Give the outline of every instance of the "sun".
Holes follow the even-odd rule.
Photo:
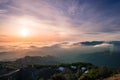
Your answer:
[[[23,29],[21,29],[20,34],[22,37],[26,37],[29,36],[29,30],[25,28]]]

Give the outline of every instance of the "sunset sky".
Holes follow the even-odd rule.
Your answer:
[[[120,0],[0,0],[0,41],[49,41],[82,41],[101,40],[120,40]]]

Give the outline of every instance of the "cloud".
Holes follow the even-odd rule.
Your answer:
[[[6,10],[0,10],[0,14],[3,14],[7,12]]]
[[[0,35],[0,37],[7,37],[7,35]]]
[[[101,44],[96,45],[93,47],[110,47],[112,45],[107,43],[103,43]]]

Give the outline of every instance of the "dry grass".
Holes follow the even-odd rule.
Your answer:
[[[113,76],[105,79],[103,80],[120,80],[120,74],[117,74]]]

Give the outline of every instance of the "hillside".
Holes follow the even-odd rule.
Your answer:
[[[117,74],[113,76],[105,79],[103,80],[120,80],[120,74]]]

